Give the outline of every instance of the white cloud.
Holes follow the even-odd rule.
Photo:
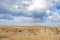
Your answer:
[[[13,5],[13,8],[18,9],[20,7],[17,5]]]
[[[27,1],[22,1],[22,3],[27,4],[31,4]]]
[[[32,11],[36,10],[37,12],[37,10],[41,11],[43,8],[43,10],[47,8],[49,3],[48,1],[44,0],[34,0],[32,6],[31,4],[28,8],[28,11]]]
[[[55,12],[52,17],[53,17],[53,20],[60,20],[60,14]]]
[[[25,17],[21,16],[23,17],[14,17],[14,21],[16,22],[20,22],[25,23],[23,22],[28,23],[33,22],[33,18],[29,17]]]
[[[51,22],[59,23],[60,21],[60,15],[58,10],[51,13],[54,14],[49,16],[48,17],[48,21]]]
[[[50,10],[46,10],[47,15],[51,13],[51,11]]]
[[[0,16],[1,17],[5,16],[1,13]]]
[[[52,16],[49,16],[48,19],[52,19]]]

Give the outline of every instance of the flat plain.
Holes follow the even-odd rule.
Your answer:
[[[0,26],[0,40],[60,40],[60,27],[56,27],[44,26]]]

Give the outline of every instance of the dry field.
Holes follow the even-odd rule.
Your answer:
[[[0,26],[0,40],[60,40],[60,27],[54,27],[42,26]]]

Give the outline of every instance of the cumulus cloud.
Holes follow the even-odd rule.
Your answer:
[[[13,25],[16,24],[16,25],[20,25],[20,24],[23,25],[25,23],[26,26],[28,24],[28,25],[31,24],[31,25],[36,25],[36,24],[39,24],[40,25],[41,24],[42,25],[43,24],[43,25],[49,25],[48,23],[50,23],[51,24],[53,22],[53,23],[60,23],[59,19],[60,20],[60,14],[59,13],[60,13],[60,0],[0,0],[0,21],[1,23],[0,24],[2,23],[2,26],[3,24],[7,24],[8,25],[10,23],[13,24]],[[3,20],[1,21],[1,20]],[[5,20],[5,21],[4,20]],[[47,23],[46,22],[47,22]],[[46,23],[46,24],[45,24]],[[58,24],[57,25],[58,25]]]
[[[47,0],[34,0],[32,6],[31,4],[28,8],[28,11],[32,11],[37,10],[35,11],[39,10],[37,11],[41,10],[40,11],[43,9],[44,11],[45,7],[46,9],[49,3],[47,5]]]
[[[28,1],[24,0],[26,1],[22,0],[5,0],[7,1],[2,1],[1,3],[1,7],[4,6],[4,9],[8,10],[6,11],[15,12],[21,12],[25,13],[31,11],[35,11],[33,10],[39,11],[39,12],[44,10],[48,8],[49,6],[50,8],[49,4],[50,6],[50,1],[44,0],[36,0]]]
[[[54,13],[47,18],[52,22],[60,23],[58,22],[60,22],[59,19],[60,21],[60,16],[59,11],[51,12]]]

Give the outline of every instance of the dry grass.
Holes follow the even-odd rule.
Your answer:
[[[60,27],[53,27],[41,26],[28,26],[24,27],[20,26],[21,27],[17,26],[0,26],[0,40],[60,40]]]

